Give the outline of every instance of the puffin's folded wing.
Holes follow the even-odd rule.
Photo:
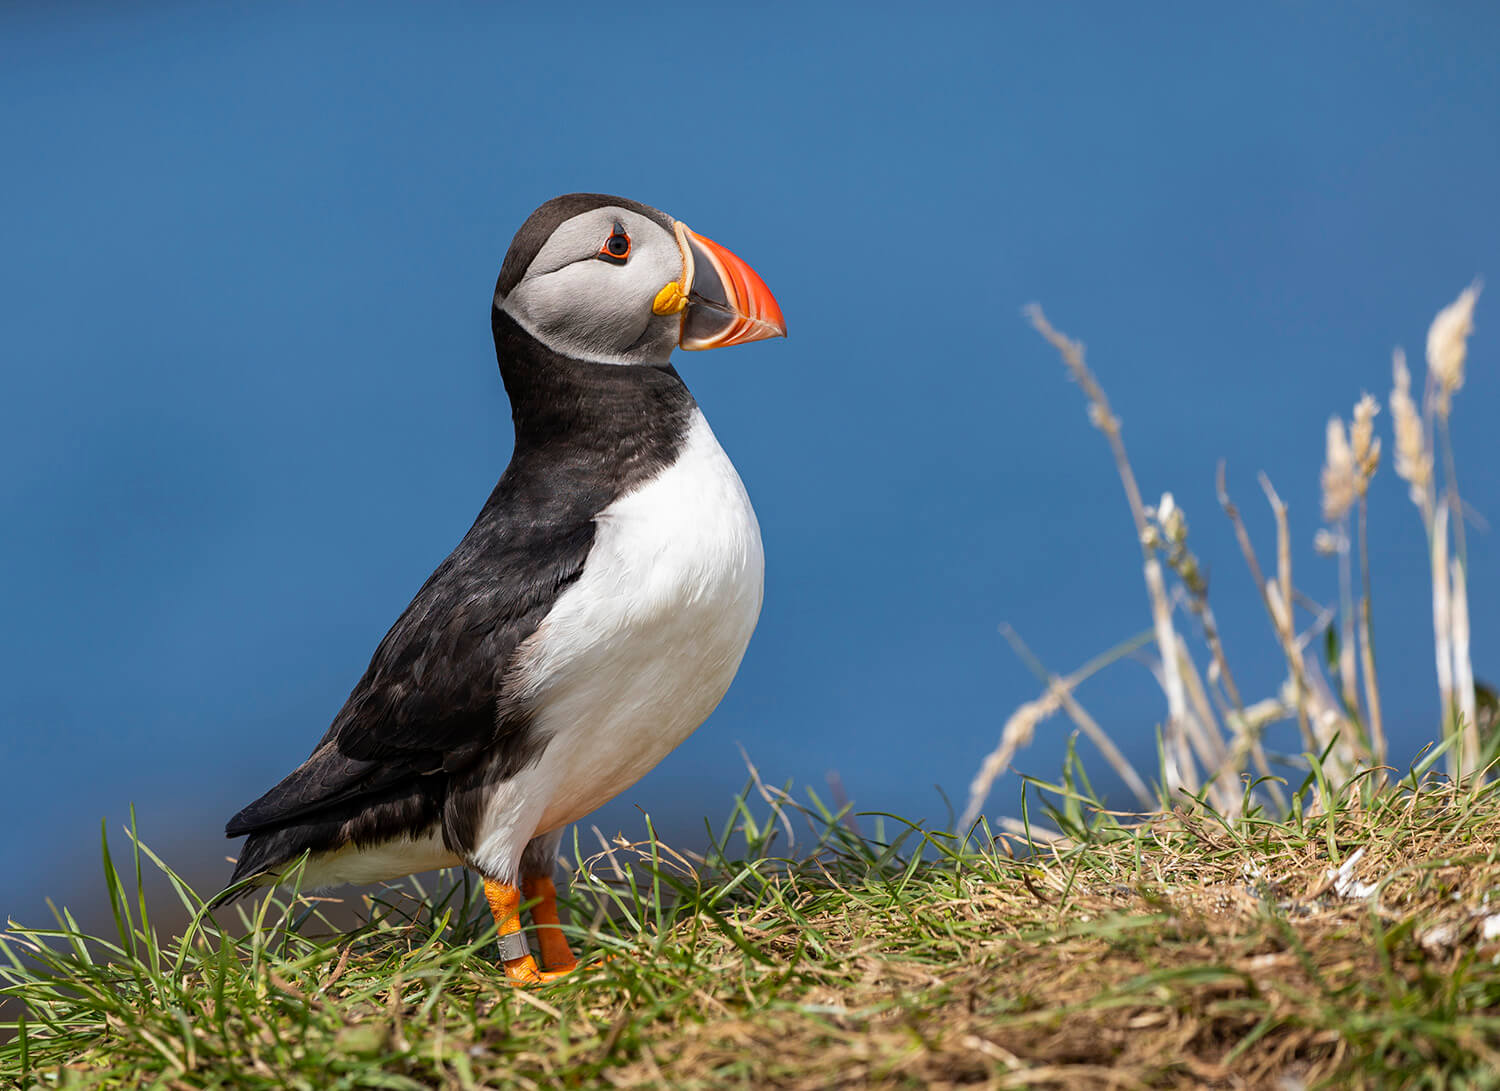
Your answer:
[[[311,812],[319,810],[375,788],[372,777],[379,763],[349,758],[325,742],[300,766],[269,791],[235,815],[226,825],[226,836],[235,837],[277,827]]]
[[[579,576],[591,533],[570,549],[554,551],[557,564],[542,572],[509,563],[502,548],[480,563],[463,555],[484,544],[470,541],[483,527],[483,515],[470,535],[428,580],[379,645],[368,668],[314,752],[302,765],[228,822],[225,833],[231,837],[279,827],[340,804],[385,792],[396,784],[429,774],[462,772],[498,748],[523,745],[516,716],[507,712],[503,689],[514,649],[537,628],[562,590]]]

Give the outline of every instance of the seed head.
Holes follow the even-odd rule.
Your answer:
[[[1174,496],[1169,492],[1165,492],[1156,509],[1156,519],[1166,540],[1170,543],[1179,545],[1187,538],[1187,526],[1185,516],[1181,509],[1176,505]]]
[[[1424,510],[1429,499],[1432,482],[1433,460],[1431,451],[1427,445],[1422,420],[1410,393],[1410,375],[1403,350],[1396,349],[1393,355],[1393,388],[1389,401],[1393,422],[1396,447],[1395,471],[1400,478],[1408,482],[1413,503]]]
[[[1325,463],[1321,475],[1323,516],[1326,522],[1332,524],[1344,519],[1357,496],[1357,476],[1354,456],[1341,419],[1332,416],[1327,423]]]
[[[1463,291],[1455,301],[1442,309],[1434,319],[1429,329],[1427,341],[1427,359],[1429,370],[1437,384],[1436,411],[1445,418],[1448,414],[1451,395],[1462,387],[1468,338],[1473,330],[1473,311],[1481,287],[1477,281]]]
[[[1370,394],[1364,393],[1354,409],[1350,429],[1350,446],[1358,477],[1357,482],[1359,492],[1362,497],[1379,463],[1380,439],[1373,435],[1373,420],[1379,411],[1378,403]]]

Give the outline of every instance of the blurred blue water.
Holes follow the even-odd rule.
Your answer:
[[[1487,5],[1134,9],[972,6],[917,18],[901,8],[707,10],[363,5],[269,7],[8,5],[0,15],[0,286],[4,388],[0,412],[0,913],[29,914],[42,896],[92,882],[98,822],[137,804],[146,838],[196,860],[222,855],[221,820],[300,759],[327,724],[388,624],[467,526],[508,457],[509,423],[486,322],[492,283],[510,235],[536,203],[570,189],[614,191],[660,206],[745,256],[774,289],[790,324],[789,340],[679,361],[757,504],[769,553],[766,611],[737,683],[708,726],[598,821],[638,832],[643,807],[674,830],[724,813],[748,750],[767,778],[816,785],[835,769],[859,806],[941,820],[939,786],[958,801],[1009,711],[1038,687],[996,632],[1009,620],[1053,669],[1066,670],[1148,624],[1131,527],[1102,440],[1018,308],[1033,298],[1090,347],[1149,497],[1171,488],[1190,516],[1242,687],[1260,697],[1280,682],[1280,657],[1212,494],[1213,465],[1224,456],[1255,531],[1271,541],[1252,475],[1265,468],[1293,509],[1299,584],[1331,599],[1335,569],[1311,553],[1324,420],[1367,389],[1384,397],[1393,344],[1419,354],[1428,320],[1475,274],[1500,270],[1500,87],[1495,10]],[[1423,534],[1387,466],[1374,495],[1376,608],[1392,738],[1401,759],[1428,737],[1435,712]],[[1500,405],[1487,297],[1454,423],[1465,496],[1481,513],[1500,513],[1500,475],[1488,426]],[[1149,765],[1162,702],[1145,670],[1124,664],[1081,692],[1130,753]],[[1495,677],[1495,550],[1481,534],[1471,539],[1476,669]],[[1048,725],[1021,765],[1054,773],[1066,728]],[[1001,783],[992,809],[1014,811],[1014,780]]]

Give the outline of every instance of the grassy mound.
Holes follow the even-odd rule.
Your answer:
[[[57,930],[10,928],[6,992],[27,1010],[0,1054],[0,1081],[22,1087],[450,1088],[553,1086],[773,1087],[1494,1086],[1500,1082],[1500,904],[1488,904],[1500,881],[1500,821],[1494,786],[1461,790],[1412,778],[1379,792],[1354,785],[1336,795],[1312,778],[1284,822],[1251,810],[1232,823],[1196,803],[1141,821],[1117,821],[1066,784],[1052,785],[1049,839],[1000,836],[979,849],[887,819],[897,836],[858,836],[850,816],[794,809],[773,794],[770,812],[756,817],[744,801],[708,856],[691,860],[655,842],[612,844],[581,866],[572,891],[574,944],[592,954],[571,979],[533,992],[510,988],[495,961],[481,900],[459,883],[440,896],[409,890],[371,901],[369,923],[349,934],[321,934],[326,905],[316,898],[263,899],[229,928],[202,914],[199,896],[175,882],[194,919],[181,937],[162,942],[138,893],[140,868],[166,867],[136,842],[125,874],[106,856],[106,882],[120,927],[113,938],[83,936],[64,912]],[[806,823],[815,839],[782,859],[771,852]]]

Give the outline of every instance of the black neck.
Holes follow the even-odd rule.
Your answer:
[[[574,360],[543,345],[498,307],[492,309],[492,327],[500,371],[511,404],[516,436],[513,462],[544,451],[553,459],[566,452],[618,464],[620,470],[653,472],[675,459],[696,403],[672,366],[606,364]]]

